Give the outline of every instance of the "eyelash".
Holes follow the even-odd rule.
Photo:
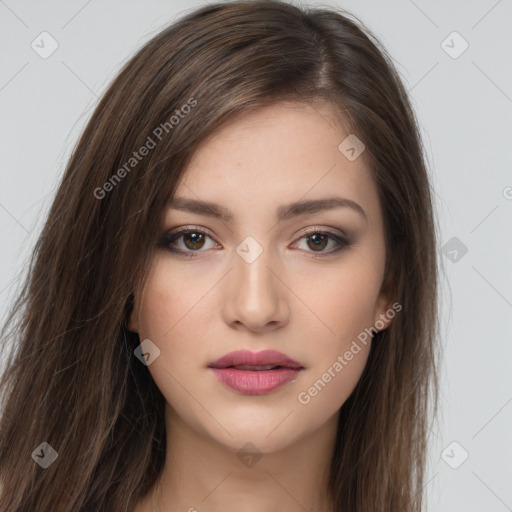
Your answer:
[[[195,251],[188,250],[184,251],[180,249],[173,248],[172,244],[177,240],[184,235],[193,233],[202,235],[213,239],[205,230],[199,227],[192,228],[185,228],[175,232],[167,233],[162,241],[161,245],[172,253],[175,254],[186,257],[197,257],[199,252],[206,252],[200,249]],[[339,246],[333,250],[327,251],[305,251],[313,253],[313,258],[328,256],[338,252],[352,244],[349,241],[343,237],[337,234],[317,228],[314,228],[302,234],[299,240],[316,235],[314,234],[324,235],[334,240]]]

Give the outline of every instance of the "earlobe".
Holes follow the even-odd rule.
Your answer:
[[[128,329],[133,332],[138,332],[138,324],[136,320],[137,316],[135,307],[133,308],[131,313],[129,317]]]
[[[394,315],[394,311],[391,306],[387,307],[388,302],[385,307],[379,308],[375,316],[374,321],[374,326],[379,332],[388,329],[392,322]],[[392,315],[389,314],[390,310],[392,313]]]
[[[391,324],[392,323],[392,319],[389,315],[388,317],[387,311],[389,311],[389,308],[385,309],[381,309],[378,316],[375,317],[374,322],[374,327],[379,331],[383,331],[387,329]]]

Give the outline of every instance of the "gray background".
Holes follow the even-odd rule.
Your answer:
[[[442,374],[440,421],[433,426],[426,493],[429,512],[477,511],[496,512],[512,511],[512,374],[511,369],[512,257],[512,159],[510,149],[512,141],[512,0],[450,1],[403,0],[387,1],[355,1],[322,2],[343,7],[361,19],[378,37],[391,54],[408,89],[418,116],[428,155],[440,221],[444,272],[442,279],[442,330],[445,359]],[[0,0],[0,109],[1,164],[0,169],[0,310],[3,316],[14,293],[73,146],[103,91],[122,65],[142,44],[179,15],[205,2],[81,0],[54,1]],[[30,45],[45,30],[58,42],[58,50],[43,60]],[[461,55],[465,40],[469,46]]]

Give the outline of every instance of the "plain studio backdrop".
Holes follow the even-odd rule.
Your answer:
[[[428,512],[502,512],[512,509],[512,334],[512,152],[512,1],[352,0],[308,3],[315,6],[338,6],[356,15],[373,31],[390,53],[406,85],[422,129],[441,228],[441,254],[446,276],[442,277],[442,331],[445,362],[441,372],[441,417],[432,430],[426,491]],[[0,109],[1,162],[0,167],[0,306],[3,320],[43,222],[72,149],[102,93],[124,63],[142,44],[179,16],[206,2],[169,0],[107,1],[90,0],[52,1],[0,0]]]

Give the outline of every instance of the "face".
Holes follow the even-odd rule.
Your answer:
[[[381,290],[384,277],[385,249],[384,226],[377,190],[362,156],[351,160],[337,147],[350,134],[334,124],[327,104],[297,105],[282,103],[246,114],[222,128],[196,152],[164,217],[161,246],[155,251],[152,270],[142,289],[136,292],[131,324],[152,355],[160,354],[147,367],[167,402],[166,419],[235,451],[250,441],[263,452],[277,451],[298,441],[337,419],[338,411],[356,386],[367,361],[372,339],[364,332],[377,323],[379,331],[388,327],[389,298]],[[329,199],[346,200],[312,208],[289,207],[294,203]],[[217,207],[208,211],[184,200],[212,202]],[[246,351],[224,358],[228,353]]]

